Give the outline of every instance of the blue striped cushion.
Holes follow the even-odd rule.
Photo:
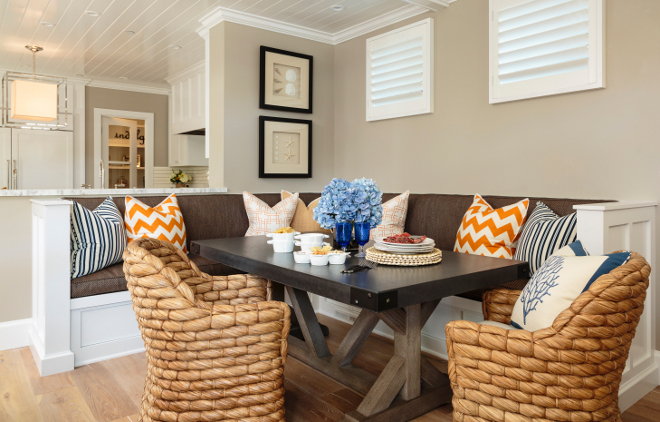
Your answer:
[[[548,207],[543,202],[538,202],[533,212],[524,226],[518,245],[513,258],[516,260],[528,261],[530,268],[530,277],[534,274],[552,254],[567,245],[575,241],[577,237],[577,214],[573,213],[564,217],[559,217]]]
[[[90,274],[106,267],[122,261],[122,255],[127,245],[127,237],[126,232],[121,214],[110,196],[92,212],[74,201],[71,220],[71,279]]]

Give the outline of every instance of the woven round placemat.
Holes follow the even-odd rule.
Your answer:
[[[381,251],[371,246],[366,252],[366,259],[383,265],[402,266],[419,266],[435,264],[441,262],[442,258],[442,252],[438,249],[433,249],[433,251],[425,254],[407,255],[402,255]]]

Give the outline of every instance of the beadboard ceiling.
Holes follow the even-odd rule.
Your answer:
[[[326,33],[330,35],[339,33],[405,8],[418,7],[420,1],[437,5],[441,0],[0,0],[0,69],[27,72],[31,70],[32,54],[23,47],[28,44],[41,45],[45,50],[37,54],[37,73],[41,74],[91,79],[95,81],[159,87],[167,87],[166,79],[204,60],[204,41],[196,31],[201,27],[200,19],[220,7]],[[331,9],[334,4],[344,6],[345,10],[337,12]],[[89,12],[96,12],[99,16],[90,16]]]

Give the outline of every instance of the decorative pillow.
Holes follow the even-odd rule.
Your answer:
[[[474,198],[473,203],[467,211],[458,230],[454,251],[486,256],[497,257],[511,259],[515,251],[513,245],[516,241],[526,216],[529,203],[529,199],[525,199],[513,204],[495,210],[477,193]]]
[[[576,240],[577,236],[577,214],[573,213],[564,217],[560,217],[542,202],[538,202],[533,212],[524,226],[514,255],[514,259],[529,262],[530,272],[532,276],[553,253]]]
[[[136,239],[143,238],[153,238],[168,241],[183,252],[187,252],[186,244],[187,236],[184,220],[175,194],[172,194],[154,208],[150,207],[142,202],[130,196],[126,196],[125,224],[129,242]]]
[[[245,236],[252,236],[265,235],[283,227],[290,227],[295,213],[298,201],[298,194],[293,194],[286,199],[280,202],[271,208],[266,203],[255,196],[247,192],[243,192],[244,203],[250,224]]]
[[[383,214],[381,224],[374,228],[372,228],[370,235],[371,239],[381,238],[404,233],[405,229],[405,224],[407,213],[409,195],[410,191],[407,191],[388,201],[383,204]]]
[[[601,256],[587,256],[581,244],[576,247],[575,243],[561,249],[551,256],[540,268],[525,287],[513,308],[511,325],[517,328],[534,331],[551,326],[559,314],[566,309],[601,276],[626,263],[630,257],[630,252],[624,252]]]
[[[73,202],[71,221],[71,279],[76,278],[96,272],[104,268],[122,261],[122,255],[127,245],[126,234],[120,211],[114,203],[111,197],[107,197],[95,210],[91,211],[78,203]]]
[[[313,213],[314,209],[318,204],[321,198],[320,197],[310,202],[306,207],[303,201],[299,198],[297,202],[296,210],[291,223],[291,227],[297,231],[303,233],[307,233],[312,232],[330,234],[330,230],[323,229],[313,218]],[[284,190],[281,190],[281,199],[285,200],[294,194]]]

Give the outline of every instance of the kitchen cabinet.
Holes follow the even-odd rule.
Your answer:
[[[12,173],[12,182],[14,189],[70,189],[74,188],[73,179],[74,159],[73,150],[73,133],[65,131],[49,131],[26,129],[12,129],[11,155]]]
[[[206,124],[205,117],[205,73],[201,72],[172,82],[171,107],[171,134],[181,134],[192,131],[204,129]]]
[[[11,172],[12,168],[11,163],[11,129],[7,128],[0,128],[0,189],[11,189]]]
[[[0,188],[15,189],[73,189],[73,133],[66,131],[48,131],[28,129],[16,129],[0,128]]]
[[[208,166],[208,160],[205,156],[205,136],[197,135],[171,135],[170,139],[169,162],[169,167],[194,166]]]

